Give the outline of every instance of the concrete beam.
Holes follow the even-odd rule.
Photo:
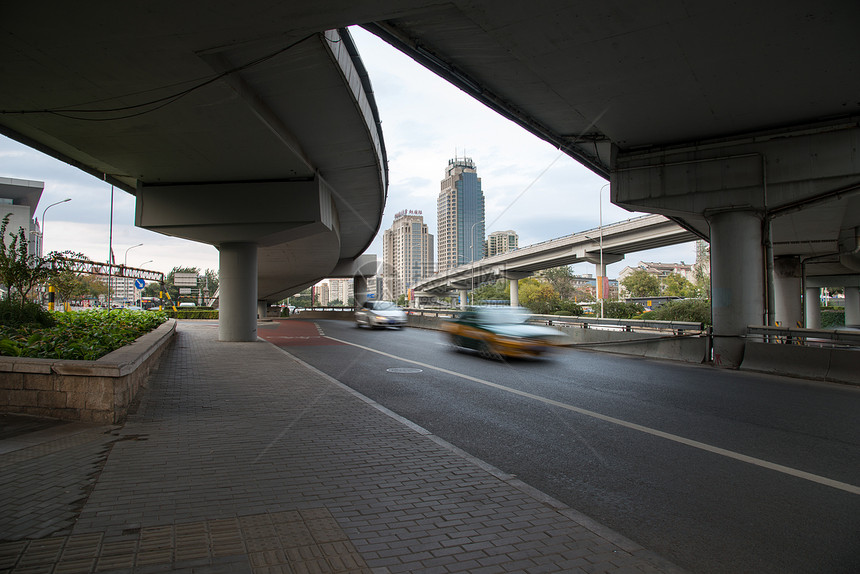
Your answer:
[[[325,231],[339,230],[338,215],[332,199],[331,187],[318,175],[311,179],[273,182],[225,183],[150,185],[138,184],[136,199],[135,225],[159,233],[214,245],[225,243],[253,242],[263,246],[280,244]],[[253,197],[255,201],[243,201],[248,197]]]

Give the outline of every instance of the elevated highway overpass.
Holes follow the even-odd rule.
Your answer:
[[[441,271],[412,286],[417,296],[426,293],[442,294],[455,290],[460,292],[460,305],[465,305],[466,298],[463,294],[474,284],[502,278],[511,280],[511,305],[518,305],[518,295],[517,280],[528,276],[539,270],[589,261],[597,266],[597,277],[605,277],[605,266],[623,260],[625,254],[692,241],[698,236],[662,215],[647,215],[625,221],[520,248],[513,251],[478,260],[473,264],[468,264]]]
[[[346,35],[330,31],[361,24],[469,94],[610,180],[612,202],[632,210],[665,215],[711,243],[715,351],[724,366],[740,364],[748,324],[803,321],[803,295],[810,301],[821,284],[846,287],[847,321],[860,324],[860,66],[859,3],[849,0],[772,0],[731,4],[676,1],[629,3],[540,0],[526,4],[512,0],[384,0],[270,3],[260,1],[183,3],[153,1],[141,6],[101,2],[85,6],[16,2],[4,7],[1,41],[4,88],[0,93],[0,130],[6,135],[55,155],[137,195],[137,225],[217,245],[221,252],[223,337],[254,338],[255,299],[277,298],[347,266],[366,249],[379,226],[387,188],[385,151],[368,81]]]

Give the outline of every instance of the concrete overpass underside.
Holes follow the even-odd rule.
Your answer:
[[[777,322],[792,326],[803,321],[803,295],[814,301],[823,282],[846,287],[846,322],[860,325],[860,154],[860,36],[856,33],[860,4],[847,0],[811,4],[802,1],[733,3],[661,2],[639,3],[548,2],[481,2],[456,0],[372,24],[368,28],[475,97],[610,180],[612,202],[632,210],[663,214],[711,242],[715,355],[722,365],[737,366],[742,360],[747,326]]]
[[[87,7],[17,3],[4,8],[3,36],[4,85],[15,87],[0,93],[0,127],[4,133],[63,158],[138,195],[140,224],[158,228],[162,218],[148,219],[147,198],[200,185],[250,183],[243,198],[257,208],[264,231],[248,233],[249,213],[234,222],[247,233],[216,235],[243,253],[264,252],[322,232],[320,255],[282,248],[281,261],[311,268],[317,260],[345,262],[364,251],[378,228],[385,197],[385,161],[379,129],[366,109],[373,107],[356,58],[351,58],[355,74],[340,64],[349,44],[322,32],[353,24],[363,25],[471,95],[610,180],[612,202],[633,210],[663,214],[711,242],[715,350],[724,365],[735,366],[742,360],[745,326],[779,320],[791,324],[802,312],[801,291],[825,276],[846,287],[848,321],[860,323],[860,157],[857,152],[860,129],[860,36],[856,33],[860,4],[850,0],[810,3],[800,0],[733,3],[670,2],[628,3],[543,0],[526,4],[512,0],[399,0],[268,3],[249,0],[240,4],[213,0],[203,6],[150,1],[145,7],[101,3]],[[321,204],[317,220],[277,220],[312,181],[322,202],[330,190],[332,213]],[[313,279],[326,265],[255,291],[257,297],[276,295]],[[230,219],[211,202],[208,220]],[[180,228],[200,227],[200,221],[180,221]],[[317,209],[302,202],[301,215]],[[221,203],[233,192],[212,195]]]
[[[145,7],[46,5],[17,4],[4,7],[2,53],[5,88],[0,95],[0,132],[78,167],[136,196],[135,224],[157,232],[215,245],[221,254],[221,340],[255,340],[258,302],[274,302],[355,263],[378,232],[387,194],[387,163],[379,118],[365,70],[347,33],[318,23],[315,17],[296,18],[296,9],[270,8],[262,3],[188,5],[156,2]]]

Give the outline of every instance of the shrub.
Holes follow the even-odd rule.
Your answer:
[[[142,335],[154,329],[167,319],[163,312],[118,310],[100,311],[58,312],[50,314],[57,324],[51,327],[39,327],[31,324],[12,327],[5,324],[0,325],[0,355],[75,360],[95,360],[132,342]]]
[[[634,303],[615,301],[605,301],[603,311],[604,317],[610,318],[631,319],[636,317],[643,312],[644,308],[640,304]],[[595,316],[599,316],[599,303],[594,306]]]
[[[0,301],[0,325],[11,327],[18,327],[24,325],[30,325],[42,327],[50,327],[55,325],[55,321],[51,314],[36,303],[28,302],[23,305],[9,299]]]
[[[844,326],[845,324],[845,314],[844,310],[823,310],[821,314],[821,329],[832,329]]]
[[[218,319],[219,315],[218,310],[206,309],[202,309],[199,307],[190,308],[187,307],[183,308],[177,308],[177,311],[169,310],[163,311],[167,317],[179,319]]]
[[[699,322],[705,325],[711,325],[711,308],[710,301],[701,299],[685,299],[670,301],[664,304],[656,310],[646,314],[647,319],[671,321]]]

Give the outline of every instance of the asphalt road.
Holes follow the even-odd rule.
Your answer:
[[[325,338],[272,340],[299,358],[471,454],[500,468],[692,572],[829,573],[860,571],[860,388],[563,348],[546,359],[494,362],[448,348],[441,333],[415,329],[369,331],[341,321],[314,321]]]

